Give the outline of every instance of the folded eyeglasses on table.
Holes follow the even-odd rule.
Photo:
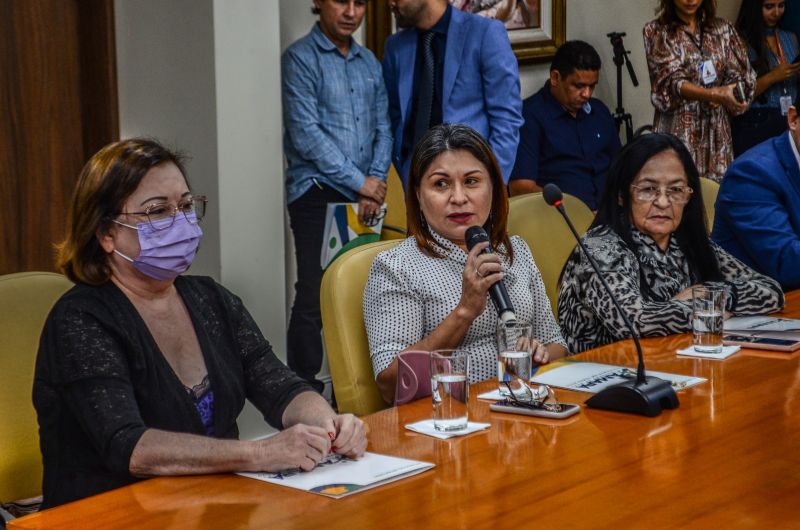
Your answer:
[[[543,410],[554,412],[562,412],[562,406],[559,402],[553,389],[547,385],[539,385],[533,389],[520,379],[519,381],[522,392],[519,396],[519,390],[515,391],[513,390],[509,381],[502,382],[507,388],[509,393],[499,404],[510,406],[528,409]]]

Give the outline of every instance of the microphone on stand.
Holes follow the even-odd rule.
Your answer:
[[[489,289],[489,293],[497,311],[500,320],[504,322],[515,321],[516,319],[513,306],[507,291],[503,279],[492,285]],[[477,225],[468,228],[465,233],[465,238],[467,247],[470,252],[476,244],[483,242],[490,242],[489,236],[482,227]],[[490,244],[482,253],[492,253],[494,252]]]
[[[679,406],[677,395],[669,382],[652,376],[646,376],[643,356],[638,334],[605,280],[596,262],[585,247],[567,214],[562,203],[563,196],[559,187],[552,183],[546,185],[543,190],[543,197],[548,204],[555,207],[563,217],[577,241],[580,248],[600,280],[605,290],[622,317],[630,332],[638,354],[638,366],[635,380],[627,381],[609,387],[597,393],[585,402],[588,407],[657,417],[664,409],[673,409]]]

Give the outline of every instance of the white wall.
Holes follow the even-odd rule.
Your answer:
[[[207,217],[203,222],[204,237],[191,273],[220,277],[220,252],[216,133],[216,108],[212,6],[212,0],[171,0],[167,2],[155,0],[118,0],[115,5],[117,64],[121,139],[139,135],[155,137],[168,145],[185,151],[191,158],[187,164],[187,173],[194,192],[207,194],[210,199]]]
[[[211,199],[209,217],[202,223],[205,234],[201,250],[191,272],[211,275],[242,298],[253,317],[280,357],[284,358],[286,320],[283,179],[281,136],[278,0],[119,0],[115,1],[121,136],[150,135],[186,150],[193,158],[187,169],[195,189],[207,193]],[[267,432],[261,416],[248,405],[239,420],[242,437],[252,437]]]

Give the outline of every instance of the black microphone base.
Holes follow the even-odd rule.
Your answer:
[[[670,383],[659,378],[647,376],[644,383],[637,385],[635,380],[627,381],[602,390],[585,402],[588,407],[606,410],[636,414],[652,417],[657,416],[665,409],[676,409],[679,405],[679,401],[675,392]]]

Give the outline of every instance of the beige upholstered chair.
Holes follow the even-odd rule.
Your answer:
[[[407,229],[405,198],[402,183],[393,165],[389,169],[387,177],[387,191],[385,202],[387,209],[387,213],[385,218],[381,235],[381,240],[402,239],[406,237],[405,233]]]
[[[517,235],[523,238],[530,248],[535,261],[542,275],[543,280],[554,314],[556,314],[559,277],[567,259],[576,245],[575,240],[564,220],[555,208],[546,203],[541,193],[534,193],[512,197],[510,201],[508,225],[508,230],[511,235]],[[579,235],[583,235],[590,225],[594,217],[593,213],[582,201],[571,195],[563,194],[563,204]]]
[[[62,275],[46,272],[24,272],[0,276],[0,372],[2,379],[0,386],[0,488],[0,502],[7,502],[36,496],[41,493],[42,465],[36,416],[31,397],[35,363],[40,337],[45,319],[57,299],[73,285]]]
[[[710,234],[713,227],[715,212],[715,204],[720,187],[718,184],[710,179],[704,177],[700,177],[702,195],[706,212],[707,227]]]
[[[363,316],[363,294],[370,268],[377,254],[398,244],[398,240],[374,242],[357,247],[338,257],[324,273],[321,286],[321,311],[324,339],[329,366],[339,411],[351,413],[361,416],[388,407],[381,396],[374,378]]]

